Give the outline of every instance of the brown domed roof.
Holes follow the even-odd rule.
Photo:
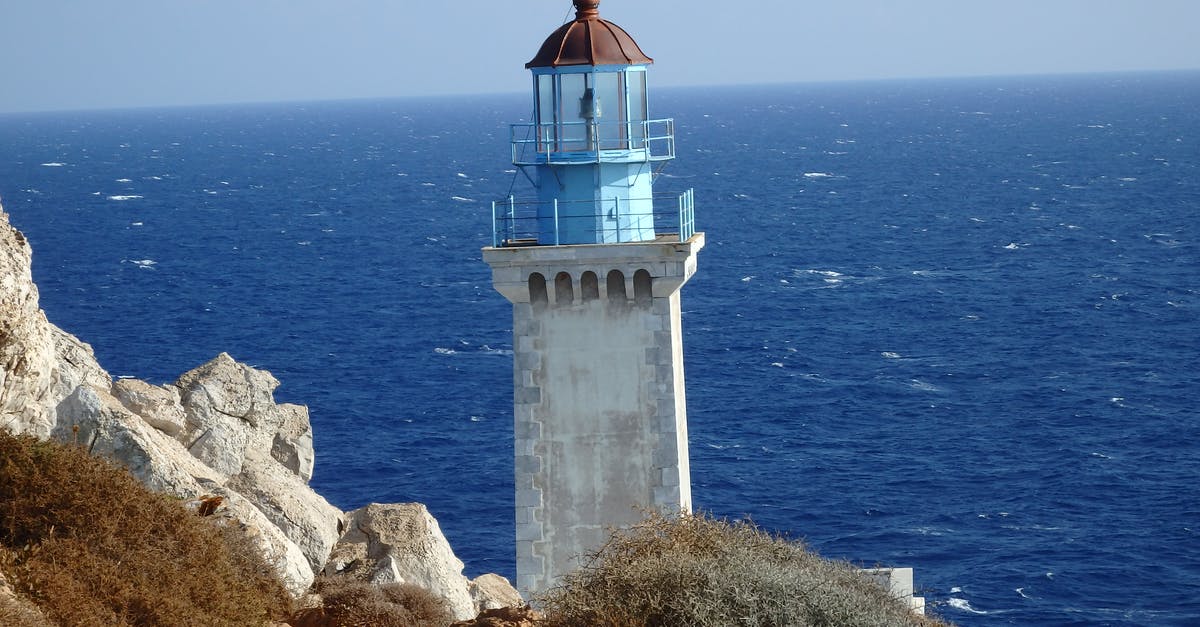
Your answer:
[[[525,68],[581,65],[629,65],[654,63],[652,59],[644,54],[632,37],[620,27],[599,17],[599,0],[573,0],[577,10],[575,20],[566,23],[547,38],[532,61],[526,64]]]

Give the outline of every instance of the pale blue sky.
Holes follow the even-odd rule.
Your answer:
[[[0,112],[291,100],[319,100],[466,93],[522,92],[530,87],[523,65],[571,10],[566,0],[0,0]],[[656,61],[650,80],[660,86],[1177,69],[1200,69],[1200,0],[691,0],[602,0],[601,15],[628,30]]]

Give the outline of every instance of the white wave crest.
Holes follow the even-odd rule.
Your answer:
[[[457,196],[452,196],[451,199],[452,200],[459,202],[475,202],[473,199],[465,197]]]
[[[117,201],[124,201],[137,199],[141,199],[144,197],[140,195],[112,195],[107,197],[108,200]]]
[[[833,176],[833,175],[829,173],[819,172],[807,172],[802,175],[806,178],[814,179],[825,178],[829,178]]]
[[[969,602],[964,599],[952,598],[947,600],[947,604],[953,608],[975,614],[982,615],[986,614],[989,612],[978,610],[970,606]]]
[[[449,348],[438,347],[434,349],[435,354],[446,355],[453,355],[457,354],[457,351]]]
[[[46,162],[39,165],[46,167],[62,167],[67,164],[60,162]]]

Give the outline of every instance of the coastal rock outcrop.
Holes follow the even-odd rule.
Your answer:
[[[409,583],[419,585],[446,599],[456,620],[474,617],[477,611],[468,591],[469,582],[462,572],[464,565],[453,553],[438,524],[421,503],[401,504],[371,504],[347,514],[346,530],[335,547],[325,570],[325,575],[344,575],[377,583]]]
[[[462,575],[463,563],[455,557],[437,523],[421,504],[371,505],[346,515],[310,488],[314,459],[312,431],[306,406],[275,403],[273,394],[280,382],[268,372],[243,365],[224,353],[167,384],[157,385],[133,379],[113,380],[97,361],[91,347],[50,323],[39,307],[38,292],[31,278],[31,247],[0,207],[0,429],[70,442],[119,463],[150,488],[178,496],[203,515],[215,516],[250,536],[294,595],[302,596],[314,581],[314,573],[341,574],[366,573],[364,578],[376,582],[405,581],[423,586],[449,600],[457,619],[474,617],[478,611],[519,597],[501,576],[486,575],[471,583]]]
[[[507,579],[496,574],[484,574],[469,582],[463,574],[463,563],[454,555],[437,522],[424,505],[417,503],[400,504],[373,504],[347,513],[345,530],[326,563],[324,574],[328,576],[344,576],[376,583],[412,583],[428,589],[446,599],[456,620],[472,619],[482,611],[510,606],[520,606],[525,602]]]

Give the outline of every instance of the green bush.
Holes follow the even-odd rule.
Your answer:
[[[886,590],[848,564],[826,560],[806,550],[801,544],[770,535],[747,521],[730,523],[703,516],[666,517],[654,515],[631,529],[615,532],[607,544],[586,557],[584,566],[538,600],[551,626],[578,627],[727,627],[876,626],[881,627],[946,625],[911,612],[903,601],[891,598]]]
[[[239,530],[217,524],[186,510],[176,498],[151,492],[126,471],[104,460],[90,457],[78,447],[13,435],[0,428],[0,556],[4,561],[0,568],[16,591],[37,605],[51,622],[67,625],[261,625],[285,616],[291,611],[291,600],[271,569]]]

